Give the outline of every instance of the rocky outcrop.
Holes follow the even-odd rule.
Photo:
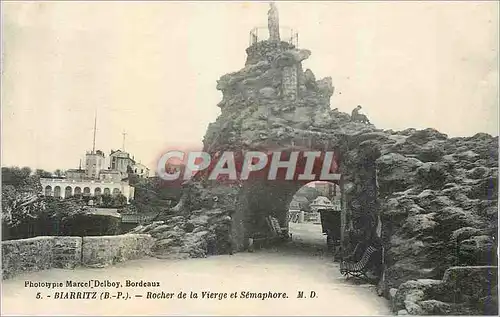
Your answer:
[[[392,288],[390,292],[391,303],[393,311],[400,315],[498,315],[498,298],[497,294],[498,280],[498,267],[486,266],[467,266],[463,267],[452,267],[447,270],[443,278],[439,280],[427,279],[410,280],[401,284],[398,289]]]
[[[236,205],[235,200],[237,193],[236,187],[232,186],[223,187],[207,190],[197,183],[189,183],[186,187],[186,195],[190,196],[188,201],[182,206],[181,210],[163,215],[161,219],[145,226],[139,226],[132,230],[131,233],[142,233],[151,235],[156,240],[152,249],[155,256],[162,258],[206,257],[207,255],[232,253],[233,249],[238,247],[234,242],[230,231],[232,227],[232,221]]]
[[[498,139],[484,134],[478,134],[469,138],[450,138],[432,129],[405,132],[404,139],[395,144],[380,144],[382,153],[387,152],[377,159],[380,211],[383,227],[383,236],[386,246],[386,260],[385,291],[398,286],[409,279],[441,278],[448,267],[459,265],[496,265],[497,217],[497,179]]]
[[[348,253],[358,243],[376,234],[380,236],[385,247],[383,276],[379,284],[379,292],[390,298],[397,292],[398,303],[395,309],[407,314],[454,312],[458,306],[449,304],[444,297],[434,296],[435,284],[442,279],[446,270],[453,266],[496,265],[497,221],[498,138],[482,133],[469,137],[452,138],[434,129],[393,131],[377,129],[374,125],[352,121],[350,115],[330,108],[330,99],[334,92],[331,77],[317,80],[312,70],[302,70],[302,62],[311,56],[311,51],[297,49],[288,43],[263,41],[256,43],[247,49],[248,56],[244,69],[220,77],[216,88],[222,92],[221,113],[215,122],[210,124],[203,141],[205,151],[217,158],[223,151],[243,152],[253,150],[280,151],[303,150],[334,151],[338,156],[339,170],[342,175],[346,209],[343,247]],[[289,183],[267,182],[262,179],[244,182],[210,181],[204,173],[198,173],[185,189],[181,203],[160,221],[133,231],[149,234],[156,238],[155,250],[158,256],[185,256],[198,257],[244,249],[246,238],[259,230],[264,216],[273,215],[285,226],[288,204],[294,192],[305,183]]]

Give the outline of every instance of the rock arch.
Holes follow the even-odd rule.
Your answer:
[[[230,181],[224,178],[213,180],[207,179],[211,172],[210,168],[195,175],[186,187],[181,201],[173,210],[190,213],[198,209],[211,208],[215,205],[231,215],[233,220],[232,233],[237,250],[244,250],[247,246],[249,239],[265,225],[265,217],[270,216],[277,218],[283,228],[288,225],[288,208],[294,194],[303,186],[312,181],[330,181],[340,187],[343,196],[342,201],[342,228],[341,232],[344,250],[349,250],[367,237],[351,234],[357,232],[372,232],[379,225],[372,219],[378,219],[378,211],[375,160],[380,154],[377,150],[367,145],[361,147],[353,140],[331,135],[331,141],[337,138],[338,142],[324,142],[320,139],[312,139],[308,143],[312,147],[299,149],[302,154],[308,151],[333,152],[335,159],[330,167],[341,175],[339,179],[324,179],[321,171],[325,163],[325,156],[317,157],[312,172],[315,177],[305,180],[299,179],[299,175],[306,169],[307,160],[297,159],[295,173],[291,179],[286,178],[286,170],[278,169],[277,177],[273,180],[268,179],[271,164],[269,160],[265,168],[260,171],[250,175],[249,180]],[[281,161],[285,161],[290,157],[291,152],[298,151],[297,147],[281,147],[268,150],[270,158],[275,151],[281,151]],[[215,197],[217,202],[213,204]],[[200,201],[200,197],[205,197]]]

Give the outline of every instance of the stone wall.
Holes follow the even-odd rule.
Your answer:
[[[91,266],[104,266],[118,262],[142,257],[148,255],[153,243],[153,239],[148,235],[135,235],[128,234],[117,236],[85,237],[75,237],[47,236],[16,240],[11,240],[2,242],[2,278],[9,278],[24,272],[38,271],[53,268],[58,268],[71,269],[81,265]]]
[[[33,238],[17,240],[13,240],[2,242],[2,274],[3,278],[8,278],[23,272],[36,271],[47,269],[53,267],[53,260],[52,253],[54,242],[54,237],[36,237]]]
[[[51,252],[52,254],[52,267],[68,269],[72,269],[80,265],[81,261],[82,251],[82,237],[67,237],[57,236],[55,237],[45,237],[48,238],[52,238],[53,243]]]
[[[83,239],[82,252],[82,264],[86,266],[102,267],[116,263],[139,258],[149,255],[149,251],[153,245],[153,239],[146,235],[128,234],[130,235],[110,236],[100,236],[84,237]]]

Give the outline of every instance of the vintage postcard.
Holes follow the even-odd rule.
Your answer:
[[[495,1],[325,1],[317,2],[263,1],[2,1],[2,132],[1,136],[2,242],[2,315],[121,316],[193,315],[236,316],[498,315],[498,247],[499,3]]]

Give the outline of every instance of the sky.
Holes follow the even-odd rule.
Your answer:
[[[109,155],[110,150],[121,148],[125,131],[125,150],[131,152],[137,160],[154,169],[160,156],[170,149],[200,148],[208,125],[221,113],[217,105],[223,96],[216,88],[216,82],[222,75],[244,68],[250,30],[257,26],[266,26],[268,2],[2,2],[2,166],[27,166],[49,170],[76,168],[86,152],[92,148],[94,117],[97,112],[96,148]],[[311,50],[312,56],[302,64],[304,69],[311,68],[317,79],[332,76],[335,92],[331,99],[331,107],[349,113],[358,104],[363,105],[363,111],[379,129],[434,128],[451,136],[471,136],[480,131],[498,136],[498,1],[418,2],[338,2],[277,2],[281,24],[299,31],[299,47]]]

